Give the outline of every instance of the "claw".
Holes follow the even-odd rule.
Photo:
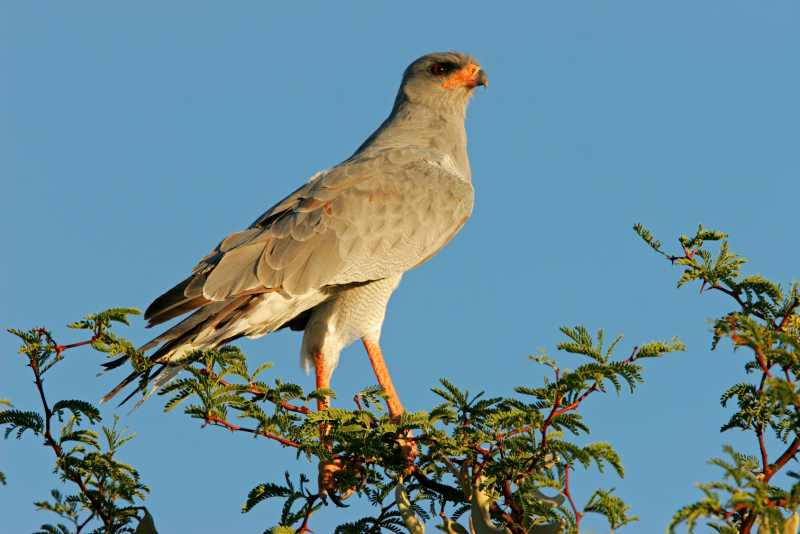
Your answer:
[[[344,508],[349,506],[342,502],[356,492],[356,486],[348,487],[341,495],[337,494],[336,473],[343,471],[351,473],[358,473],[362,478],[364,474],[361,465],[347,464],[340,458],[336,458],[331,462],[319,462],[318,484],[321,495],[329,497],[336,506]]]
[[[407,431],[405,438],[400,438],[396,441],[400,447],[402,452],[406,459],[407,465],[404,474],[407,475],[411,474],[415,470],[414,463],[419,454],[419,451],[415,440],[411,431]]]

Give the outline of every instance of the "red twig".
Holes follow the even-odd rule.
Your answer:
[[[300,448],[300,444],[296,442],[271,433],[266,431],[242,427],[229,422],[222,418],[208,414],[205,419],[208,424],[224,427],[231,431],[235,432],[236,431],[249,433],[261,436],[278,442],[285,446]]]
[[[44,436],[45,442],[53,451],[59,461],[65,456],[63,450],[57,441],[53,438],[51,430],[51,421],[53,413],[46,399],[40,368],[36,356],[30,354],[29,359],[29,366],[32,370],[34,375],[34,382],[40,398],[45,415],[44,419],[45,423]],[[85,498],[90,502],[92,515],[98,515],[106,528],[110,533],[113,522],[112,518],[105,513],[103,505],[89,490],[83,478],[78,474],[71,471],[66,468],[62,468],[65,477],[77,485]],[[39,334],[45,336],[49,342],[58,347],[46,330],[40,329]]]
[[[762,463],[762,471],[766,476],[770,469],[768,459],[768,454],[766,449],[764,436],[763,429],[763,425],[759,425],[756,431],[757,436],[758,440]]]
[[[592,393],[599,389],[599,382],[596,382],[582,394],[572,403],[570,405],[564,406],[558,409],[555,414],[556,416],[561,415],[569,411],[577,409],[584,400]]]
[[[560,392],[556,392],[556,396],[551,410],[541,426],[542,442],[543,447],[546,443],[546,432],[555,417],[576,409],[593,393],[600,390],[601,382],[596,380],[587,390],[577,397],[575,401],[568,405],[561,406],[562,398]],[[496,440],[501,440],[513,435],[528,431],[533,427],[529,424],[528,426],[513,430],[496,436]],[[638,347],[634,347],[631,354],[623,363],[628,364],[632,363],[636,358],[638,351]],[[560,370],[556,367],[555,372],[556,384],[560,378]]]
[[[307,497],[306,509],[303,522],[296,532],[296,534],[303,534],[308,532],[312,532],[308,525],[313,511],[313,505],[315,501],[319,498],[319,494]]]
[[[796,437],[775,463],[769,465],[769,472],[765,474],[765,482],[769,481],[770,478],[788,463],[788,461],[794,457],[800,449],[800,437]]]
[[[99,339],[99,335],[96,333],[88,340],[65,345],[58,344],[47,330],[43,328],[40,328],[36,330],[39,335],[43,336],[47,339],[48,343],[52,344],[57,355],[60,356],[63,351],[74,348],[91,344]]]
[[[281,401],[277,404],[286,410],[307,415],[311,413],[311,409],[305,406],[299,406],[291,404],[285,401]]]
[[[564,496],[567,498],[572,510],[575,517],[576,525],[576,532],[579,533],[580,531],[580,523],[582,519],[583,515],[581,512],[579,512],[570,491],[570,479],[569,477],[570,467],[567,463],[565,466],[565,473]]]
[[[306,415],[310,414],[312,410],[305,406],[298,406],[282,400],[277,402],[269,398],[266,392],[256,385],[254,384],[247,384],[247,392],[253,395],[257,398],[262,398],[275,404],[288,411],[299,413]],[[205,368],[200,371],[220,384],[225,386],[236,385],[221,377],[208,368]]]
[[[508,530],[509,530],[514,534],[524,534],[526,531],[519,526],[515,521],[513,517],[506,512],[501,509],[497,503],[493,501],[490,505],[490,512],[496,514],[503,522]]]
[[[98,340],[97,336],[93,336],[91,339],[87,340],[66,345],[56,345],[56,351],[60,353],[65,350],[87,345],[88,345]]]
[[[543,450],[547,442],[547,431],[561,404],[561,392],[557,389],[555,393],[555,396],[552,408],[548,415],[543,422],[540,430],[541,434],[541,447]],[[555,368],[555,382],[558,383],[560,376],[560,368]]]

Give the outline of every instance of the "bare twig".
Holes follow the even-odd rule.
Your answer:
[[[211,414],[207,414],[205,418],[206,423],[217,426],[223,427],[233,432],[242,432],[249,433],[261,436],[278,442],[285,446],[297,448],[301,448],[301,444],[275,434],[262,430],[243,427],[229,422],[227,420]]]
[[[304,515],[303,522],[296,532],[296,534],[303,534],[308,532],[312,532],[309,526],[309,522],[314,510],[314,504],[320,497],[319,493],[318,494],[310,495],[306,498],[306,502]]]
[[[575,517],[576,525],[576,532],[579,533],[580,531],[580,525],[583,515],[577,508],[570,491],[570,479],[569,475],[570,471],[570,467],[567,463],[565,466],[565,481],[564,488],[563,492],[567,499]]]

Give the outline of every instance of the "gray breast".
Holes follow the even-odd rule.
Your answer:
[[[332,298],[317,306],[312,310],[305,328],[301,352],[301,363],[308,372],[313,368],[313,359],[315,354],[322,353],[327,365],[337,366],[340,351],[357,339],[365,339],[375,342],[379,340],[388,302],[392,294],[399,284],[402,274],[397,274],[389,277],[340,289]]]

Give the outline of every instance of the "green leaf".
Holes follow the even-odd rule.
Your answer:
[[[276,497],[285,497],[289,496],[294,492],[289,488],[272,483],[262,483],[251,490],[248,494],[246,502],[242,508],[242,512],[246,513],[252,510],[255,506],[268,499]]]
[[[64,411],[70,411],[76,419],[76,423],[80,424],[82,415],[89,419],[89,423],[94,424],[102,419],[100,412],[96,407],[86,401],[78,400],[60,400],[53,405],[52,412],[59,415]]]
[[[641,224],[636,223],[633,228],[634,230],[653,250],[662,255],[667,256],[661,249],[662,243],[654,238],[651,232]]]
[[[16,436],[18,440],[24,433],[29,430],[38,435],[44,431],[44,420],[39,413],[31,411],[22,411],[13,409],[9,410],[0,411],[0,426],[5,425],[9,425],[5,432],[6,439],[12,432],[16,431]]]

